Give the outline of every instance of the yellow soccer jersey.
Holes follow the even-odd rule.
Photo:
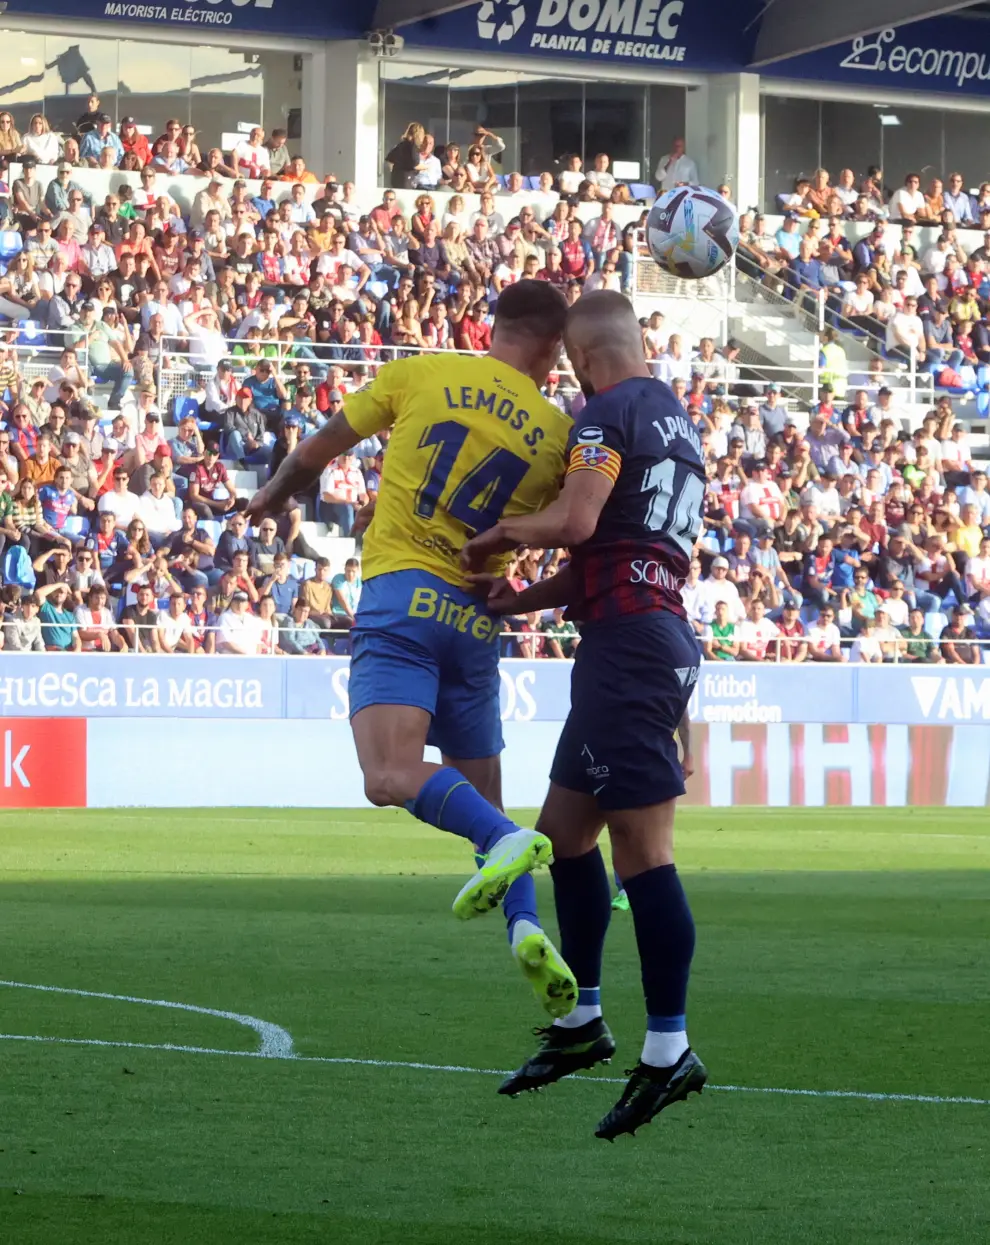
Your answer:
[[[458,587],[464,583],[458,557],[466,541],[503,518],[539,511],[556,496],[563,475],[570,418],[542,396],[531,378],[489,357],[429,353],[388,363],[370,386],[345,398],[344,412],[349,425],[363,437],[392,428],[375,515],[365,539],[362,572],[364,578],[404,569],[423,569]]]

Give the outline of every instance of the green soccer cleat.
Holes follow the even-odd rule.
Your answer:
[[[600,1062],[609,1063],[617,1046],[603,1019],[598,1017],[577,1028],[568,1028],[553,1025],[533,1031],[543,1039],[539,1050],[500,1084],[498,1094],[514,1096],[526,1091],[539,1090],[571,1074],[592,1068]]]
[[[496,908],[513,882],[520,876],[552,861],[552,847],[548,837],[532,830],[519,829],[504,836],[491,848],[483,865],[455,897],[452,907],[455,916],[464,921],[484,914]]]
[[[613,911],[630,912],[630,904],[625,890],[621,890],[616,894],[611,903],[611,907]]]
[[[708,1076],[707,1070],[695,1053],[689,1048],[673,1068],[660,1069],[641,1063],[629,1072],[629,1080],[618,1102],[598,1124],[595,1135],[600,1139],[614,1141],[616,1137],[627,1133],[633,1136],[639,1127],[650,1122],[658,1113],[675,1102],[683,1101],[692,1093],[700,1094]]]
[[[575,977],[549,938],[540,930],[522,938],[511,950],[541,1005],[554,1019],[569,1015],[577,1003],[578,989]]]

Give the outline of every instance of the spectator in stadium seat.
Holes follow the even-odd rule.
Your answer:
[[[297,581],[290,574],[291,566],[288,554],[283,551],[275,553],[272,562],[272,571],[266,576],[259,580],[259,591],[275,601],[277,615],[288,615],[297,594]]]
[[[357,610],[361,595],[362,581],[360,574],[360,561],[356,558],[347,558],[343,572],[333,577],[331,581],[332,595],[332,616],[335,629],[350,629],[355,623]]]
[[[238,465],[257,465],[266,469],[262,474],[262,483],[267,473],[267,468],[272,458],[272,447],[265,443],[266,424],[264,414],[254,405],[254,391],[245,385],[236,392],[234,404],[224,412],[224,426],[228,454]]]
[[[309,616],[311,607],[304,601],[296,598],[289,613],[279,612],[276,616],[279,627],[279,647],[285,653],[292,655],[323,655],[325,651],[321,639],[321,630]]]
[[[716,605],[720,600],[727,604],[729,618],[734,622],[740,622],[746,615],[736,585],[728,578],[729,564],[728,559],[720,555],[713,559],[710,569],[710,577],[704,581],[704,590],[699,607],[700,620],[707,625],[714,618]]]
[[[808,660],[809,646],[805,628],[800,619],[798,604],[793,600],[785,602],[778,625],[778,636],[773,643],[771,655],[781,662],[799,663]]]
[[[45,652],[45,646],[38,616],[42,599],[35,593],[21,598],[19,611],[13,612],[5,612],[2,626],[3,648],[6,652]]]
[[[984,536],[980,542],[978,553],[968,557],[965,563],[965,588],[967,599],[971,602],[977,603],[985,598],[990,597],[990,537]]]
[[[909,614],[908,626],[901,633],[903,638],[900,648],[899,660],[911,664],[923,664],[940,663],[944,661],[936,641],[932,639],[924,629],[924,613],[918,609],[912,609]]]
[[[320,478],[318,514],[325,523],[336,525],[342,536],[349,536],[353,527],[356,510],[367,503],[367,495],[362,474],[357,459],[351,451],[329,463]]]
[[[180,591],[174,591],[170,594],[167,609],[157,611],[157,638],[159,651],[168,654],[182,652],[191,654],[196,652],[197,648],[193,636],[193,624],[186,611],[186,601],[184,593]]]
[[[844,662],[846,658],[841,647],[841,638],[839,630],[835,623],[835,613],[831,606],[826,606],[819,611],[817,621],[808,629],[809,658],[814,661],[831,662]]]
[[[736,636],[736,625],[730,616],[727,601],[720,599],[715,602],[713,617],[703,633],[702,646],[705,657],[709,660],[735,661],[739,652],[739,642]]]
[[[252,577],[257,581],[274,573],[275,560],[280,554],[285,555],[285,544],[277,532],[277,527],[273,518],[264,518],[258,526],[258,536],[249,540],[249,560]]]
[[[253,127],[247,137],[235,145],[231,154],[231,164],[237,177],[256,179],[271,172],[271,153],[264,144],[265,132],[261,127]]]
[[[876,634],[876,625],[874,617],[865,617],[862,622],[859,632],[851,648],[849,660],[854,663],[879,664],[885,660],[882,646]]]
[[[222,571],[231,570],[233,563],[233,556],[237,553],[250,554],[250,543],[247,519],[242,513],[238,512],[229,516],[226,528],[221,534],[217,542],[213,557],[215,566]]]
[[[215,650],[215,633],[210,628],[211,620],[207,605],[207,591],[204,585],[195,585],[189,595],[189,604],[186,612],[191,624],[190,635],[194,653],[212,654]]]
[[[160,643],[157,625],[158,615],[155,607],[154,592],[150,584],[145,583],[137,586],[134,593],[136,603],[126,607],[121,616],[120,629],[128,648],[135,652],[150,653],[160,652]]]
[[[974,613],[967,604],[956,606],[946,627],[939,637],[939,647],[946,663],[951,666],[975,666],[980,664],[980,646],[975,644],[976,634],[973,628]]]
[[[42,600],[39,613],[43,641],[47,651],[62,652],[71,651],[80,652],[81,644],[74,624],[75,620],[68,586],[62,583],[58,583],[38,590],[36,595]]]
[[[738,649],[737,660],[761,662],[774,659],[775,655],[772,645],[778,634],[778,628],[766,615],[764,603],[761,597],[752,597],[748,604],[746,617],[736,630],[735,637],[738,641]]]
[[[194,468],[189,478],[188,500],[202,518],[222,516],[235,509],[237,502],[236,487],[219,459],[219,444],[211,439],[204,442],[203,461]]]
[[[233,592],[230,598],[229,608],[221,613],[218,620],[219,628],[217,639],[216,652],[223,653],[245,655],[256,655],[259,650],[262,629],[256,616],[249,611],[250,598],[248,592],[238,589]]]

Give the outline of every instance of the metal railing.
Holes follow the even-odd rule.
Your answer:
[[[312,645],[320,644],[320,649],[300,654],[285,652],[277,647],[279,634],[295,629],[288,623],[272,621],[271,626],[252,613],[251,617],[258,625],[256,646],[247,653],[220,648],[218,637],[228,633],[221,624],[193,625],[193,647],[182,646],[182,637],[170,648],[162,646],[162,637],[171,630],[166,623],[139,623],[117,620],[109,624],[84,623],[75,620],[52,622],[37,616],[43,642],[55,631],[70,631],[74,637],[68,646],[46,644],[45,652],[116,653],[122,655],[202,655],[214,657],[233,656],[330,656],[350,654],[335,652],[334,645],[339,642],[346,644],[351,634],[351,627],[318,627],[305,633],[312,636]],[[504,630],[498,634],[499,641],[515,641],[521,644],[536,641],[545,649],[555,637],[543,632],[527,632]],[[80,633],[99,631],[106,637],[106,644],[80,640],[80,648],[74,648],[74,640]],[[3,656],[28,656],[32,650],[3,647]],[[17,626],[19,620],[8,616],[0,625],[0,629]],[[573,641],[575,637],[565,637],[559,641],[564,646]],[[212,649],[207,643],[208,636],[213,638]]]

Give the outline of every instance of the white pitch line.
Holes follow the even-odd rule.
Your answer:
[[[139,1004],[189,1012],[232,1021],[252,1029],[261,1039],[260,1057],[272,1058],[291,1058],[294,1053],[292,1038],[286,1030],[272,1023],[247,1015],[171,1001],[35,984],[4,980],[0,980],[0,987],[18,988],[43,992]]]
[[[335,1057],[303,1056],[295,1054],[269,1056],[261,1052],[238,1051],[169,1044],[158,1044],[92,1039],[77,1039],[31,1035],[0,1034],[0,1041],[19,1041],[31,1043],[56,1044],[223,1056],[238,1058],[273,1059],[285,1062],[356,1066],[505,1077],[509,1071],[458,1065],[439,1065],[417,1062]],[[943,1105],[971,1105],[990,1107],[990,1099],[959,1096],[943,1096],[878,1092],[710,1085],[705,1088],[722,1093],[739,1093],[884,1102],[901,1102]],[[626,1084],[623,1078],[578,1075],[569,1076],[567,1080],[607,1084]]]

